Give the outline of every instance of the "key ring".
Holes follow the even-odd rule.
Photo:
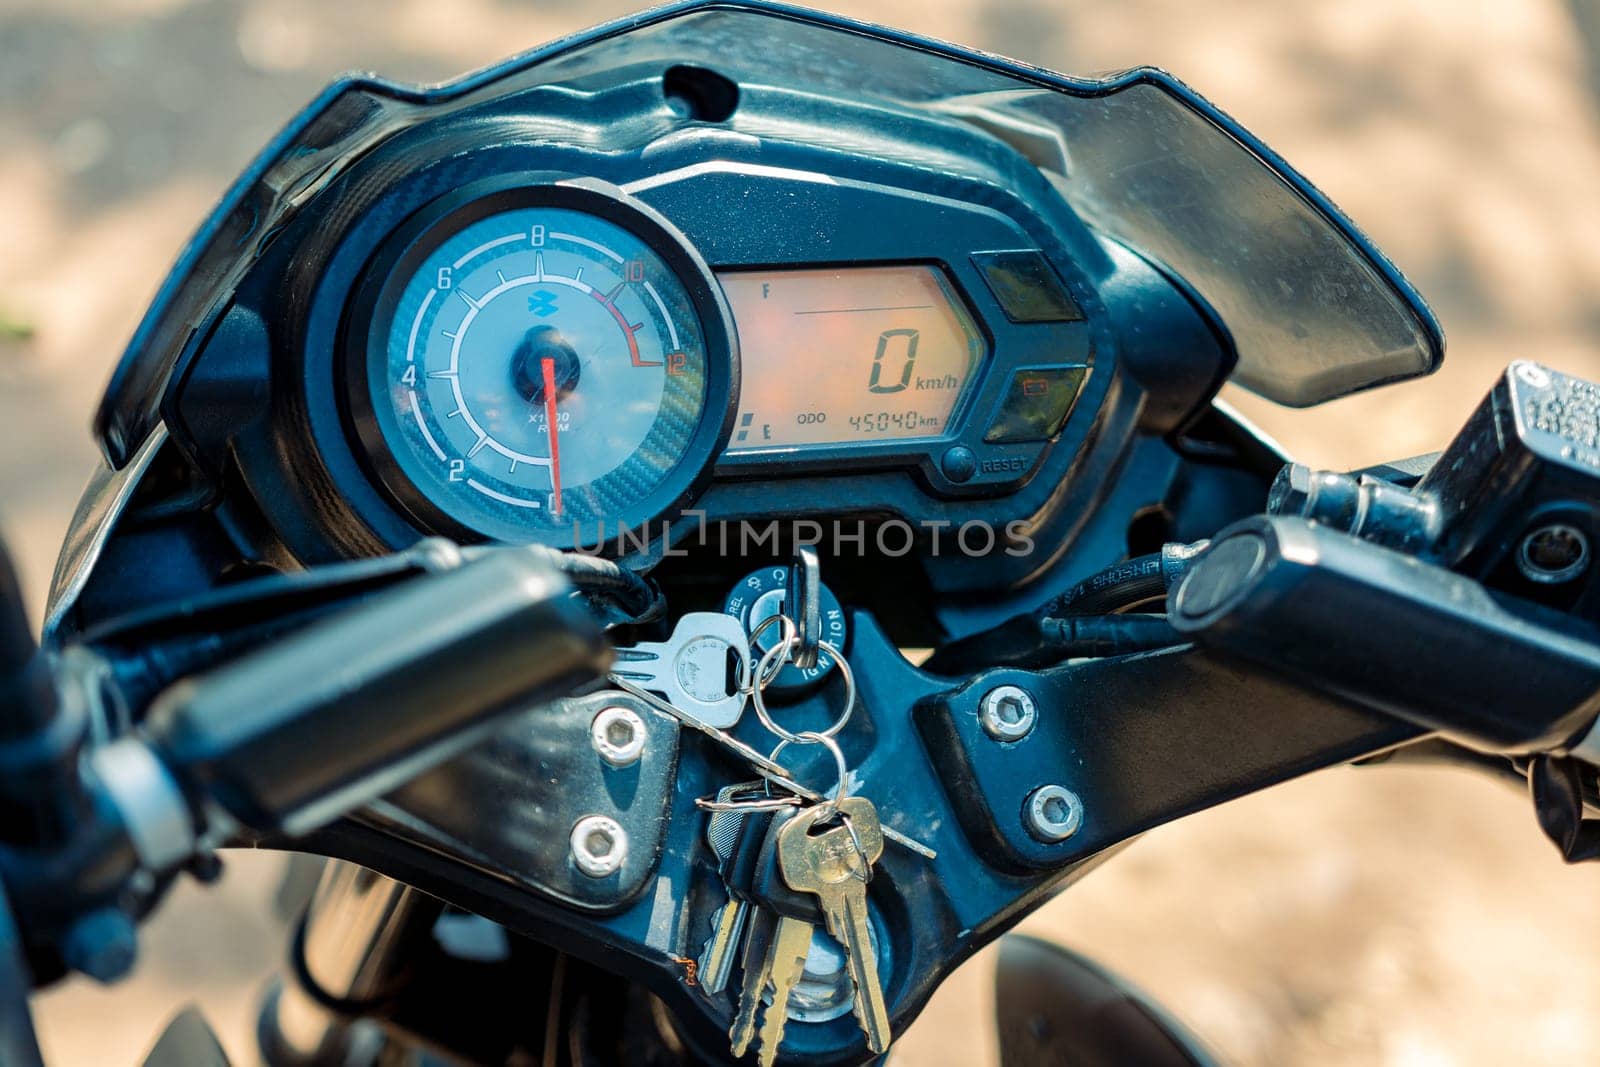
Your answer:
[[[857,878],[864,884],[869,884],[873,876],[873,866],[866,853],[849,815],[842,810],[838,810],[837,814],[845,828],[858,855],[862,861],[861,871],[852,870],[851,875]]]
[[[834,722],[824,730],[809,732],[825,738],[831,738],[838,734],[850,720],[857,702],[857,688],[853,673],[838,648],[828,641],[819,641],[818,649],[832,658],[844,683],[846,696],[844,708]],[[757,687],[750,692],[749,697],[756,714],[762,723],[771,733],[787,742],[800,741],[806,734],[791,731],[775,722],[767,708],[761,688]],[[778,645],[763,656],[755,671],[758,677],[766,675],[768,661],[776,652],[786,651],[788,646]]]
[[[778,754],[791,743],[810,744],[820,744],[827,748],[834,758],[838,776],[838,783],[831,795],[823,793],[823,799],[817,805],[826,809],[829,818],[838,813],[838,803],[851,795],[848,782],[849,770],[841,748],[831,736],[813,731],[804,731],[787,738],[781,739],[769,758],[775,761]],[[771,783],[769,779],[765,785],[770,796]]]
[[[767,659],[775,652],[783,652],[786,659],[798,644],[798,633],[795,623],[781,612],[765,619],[749,634],[748,645],[752,648],[757,646],[762,635],[775,623],[779,624],[783,637],[775,646],[761,657],[752,678],[748,661],[741,659],[737,681],[739,691],[747,696],[757,693],[772,683],[785,664],[781,661],[768,669]]]
[[[699,809],[711,812],[751,813],[769,811],[776,811],[799,806],[803,803],[800,797],[792,796],[778,797],[770,796],[749,800],[727,801],[696,797],[694,802]]]

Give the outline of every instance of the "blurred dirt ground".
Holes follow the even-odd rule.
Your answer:
[[[838,9],[1076,72],[1158,63],[1190,81],[1278,148],[1356,218],[1434,302],[1451,341],[1446,368],[1434,378],[1294,414],[1242,396],[1234,399],[1303,459],[1346,467],[1439,448],[1507,359],[1525,356],[1600,377],[1600,8],[1580,0],[1351,0],[1335,5],[1300,2],[863,0]],[[1337,769],[1153,833],[1024,926],[1091,952],[1154,991],[1232,1063],[1440,1065],[1578,1061],[1600,1046],[1600,870],[1567,870],[1538,836],[1522,795],[1456,772]],[[36,606],[77,492],[94,458],[86,423],[112,363],[176,250],[217,193],[282,121],[335,72],[356,67],[434,81],[627,9],[613,0],[259,2],[0,0],[0,426],[0,512]],[[110,992],[72,984],[41,999],[37,1017],[54,1064],[136,1064],[163,1021],[183,1000],[197,1000],[218,1020],[239,1063],[254,1062],[247,1041],[255,991],[284,948],[269,907],[279,859],[242,854],[218,892],[180,891],[149,930],[138,978]],[[955,976],[900,1045],[898,1064],[992,1062],[985,954]]]

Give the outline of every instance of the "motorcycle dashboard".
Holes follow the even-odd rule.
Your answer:
[[[436,91],[358,80],[335,86],[262,154],[198,235],[132,343],[96,422],[112,462],[125,462],[158,413],[199,454],[262,456],[249,478],[270,518],[300,559],[395,548],[423,533],[575,546],[642,531],[634,545],[673,543],[675,521],[848,513],[939,523],[1044,521],[1068,503],[1060,488],[1131,376],[1146,393],[1185,377],[1225,374],[1285,403],[1305,403],[1432,369],[1440,351],[1436,324],[1403,280],[1315,190],[1183,86],[1153,71],[1097,82],[1075,81],[776,4],[687,3],[590,33]],[[1130,372],[1141,306],[1105,298],[1132,273],[1181,297],[1220,343],[1211,354],[1167,343],[1154,374]],[[217,389],[240,384],[243,335],[266,344],[270,398],[220,421]]]
[[[1089,280],[1074,264],[1094,247],[1079,227],[1077,254],[1022,194],[975,204],[977,180],[907,163],[874,175],[863,156],[789,145],[790,165],[761,164],[725,148],[710,166],[697,136],[623,166],[519,144],[485,144],[443,167],[432,160],[432,137],[400,148],[405,176],[375,195],[346,241],[369,256],[350,272],[341,249],[312,269],[308,281],[342,316],[326,347],[308,346],[304,398],[320,455],[350,453],[382,497],[421,530],[467,539],[536,540],[559,547],[658,540],[677,513],[695,504],[709,517],[821,512],[814,489],[793,490],[797,477],[849,478],[881,508],[915,521],[945,505],[973,514],[1024,484],[1044,462],[1085,392],[1094,365]],[[639,103],[627,84],[610,91],[620,111]],[[360,499],[351,477],[339,480],[340,497]]]

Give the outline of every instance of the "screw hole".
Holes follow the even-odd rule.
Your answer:
[[[1564,523],[1552,523],[1538,528],[1527,534],[1518,548],[1517,563],[1526,578],[1542,584],[1555,584],[1569,581],[1582,573],[1588,567],[1589,547],[1588,539],[1578,527]]]
[[[726,122],[736,110],[739,102],[739,90],[737,84],[724,76],[706,68],[679,64],[668,69],[663,76],[662,91],[668,106],[681,117],[694,121],[712,123]]]

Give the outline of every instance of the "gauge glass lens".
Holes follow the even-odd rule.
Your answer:
[[[463,525],[497,539],[575,543],[599,530],[638,526],[669,502],[658,498],[703,418],[707,392],[707,353],[696,305],[680,279],[648,242],[610,219],[568,208],[528,207],[463,219],[446,216],[406,251],[374,322],[367,372],[372,410],[401,474],[429,503]]]
[[[861,268],[731,272],[719,275],[737,322],[744,357],[740,408],[728,452],[940,437],[945,434],[959,402],[987,353],[984,339],[940,272],[926,265]]]

